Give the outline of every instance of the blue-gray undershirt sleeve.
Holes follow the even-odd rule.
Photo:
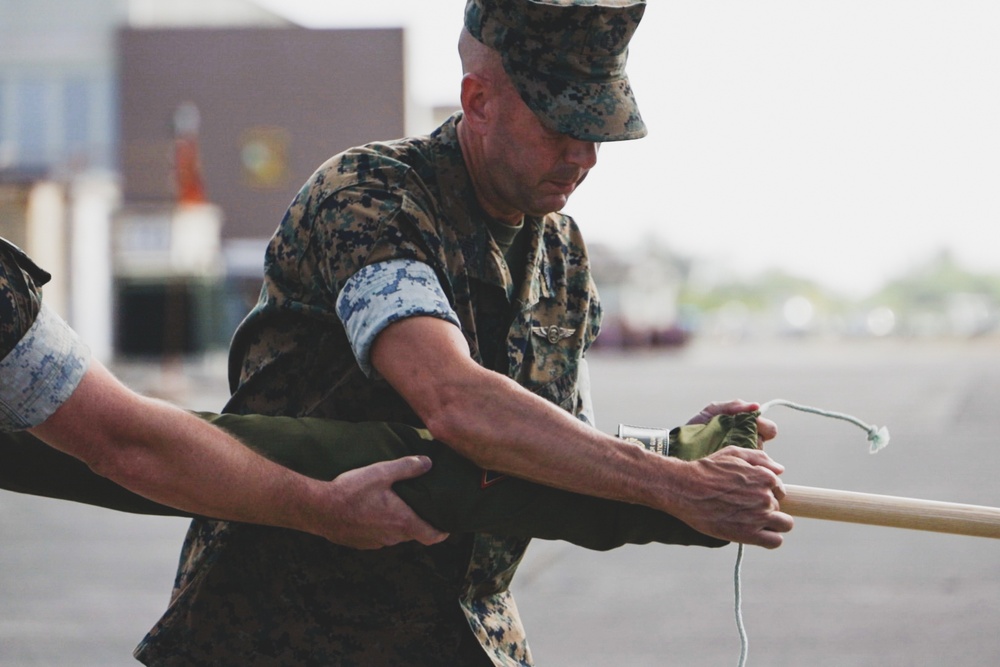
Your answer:
[[[0,363],[0,431],[24,430],[41,424],[59,408],[77,388],[89,365],[90,351],[68,324],[43,303],[33,324],[13,349]]]
[[[423,263],[407,259],[396,259],[365,266],[346,282],[337,299],[336,308],[338,316],[344,326],[358,364],[367,376],[374,379],[377,375],[370,362],[371,347],[380,332],[394,322],[413,316],[433,316],[460,326],[457,315],[450,305],[433,269]]]

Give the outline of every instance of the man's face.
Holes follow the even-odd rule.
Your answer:
[[[487,185],[486,191],[480,193],[488,198],[492,207],[513,217],[514,212],[531,215],[542,215],[562,209],[571,195],[596,163],[599,143],[581,141],[548,129],[521,99],[514,87],[508,83],[495,91],[497,105],[491,132],[484,139],[486,173],[481,175]]]

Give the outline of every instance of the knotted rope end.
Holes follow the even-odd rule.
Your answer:
[[[868,439],[871,444],[870,447],[870,453],[875,454],[887,446],[890,440],[890,436],[887,427],[884,426],[880,428],[871,427],[868,434]]]

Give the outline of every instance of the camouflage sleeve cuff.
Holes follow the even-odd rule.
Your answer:
[[[33,324],[13,349],[0,363],[0,430],[9,431],[27,429],[41,424],[65,402],[78,386],[89,365],[90,351],[69,326],[43,303]]]
[[[339,294],[336,305],[338,315],[345,328],[357,362],[367,377],[377,377],[369,358],[371,347],[379,333],[392,323],[412,316],[430,316],[439,318],[460,326],[457,315],[450,305],[433,270],[427,264],[407,259],[397,259],[365,266],[348,280]]]
[[[577,384],[580,400],[580,409],[577,417],[592,427],[596,427],[596,418],[592,395],[591,384],[588,364],[586,358],[581,358],[579,364],[578,371]]]

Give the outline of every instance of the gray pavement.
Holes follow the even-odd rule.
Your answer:
[[[1000,468],[1000,342],[987,340],[937,344],[872,340],[844,345],[790,340],[775,344],[697,345],[677,353],[596,354],[590,361],[601,428],[611,432],[619,421],[669,426],[682,422],[709,401],[737,396],[762,401],[780,397],[852,414],[890,428],[893,443],[879,455],[869,456],[863,432],[851,425],[777,408],[770,414],[782,431],[768,451],[787,466],[787,483],[1000,506],[997,472]],[[784,548],[774,551],[748,549],[743,568],[744,615],[750,641],[749,666],[975,666],[1000,664],[1000,541],[800,519]],[[130,650],[165,608],[185,521],[130,515],[0,492],[0,666],[131,666]],[[662,665],[705,666],[736,665],[740,647],[733,615],[734,546],[717,550],[645,545],[602,554],[558,543],[536,541],[514,583],[517,600],[539,665]],[[156,368],[124,367],[119,370],[134,387],[154,393],[160,385],[187,408],[216,408],[226,395],[221,366],[213,363],[185,368],[186,383]]]

